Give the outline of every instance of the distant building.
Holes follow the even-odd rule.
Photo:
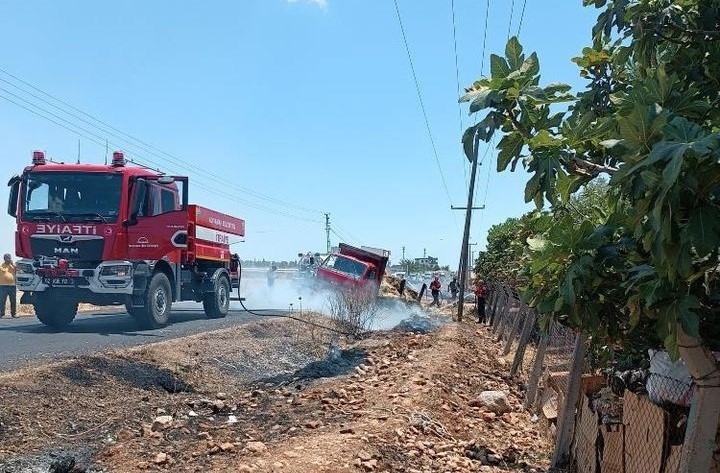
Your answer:
[[[415,258],[415,263],[418,265],[430,268],[434,268],[438,266],[438,257],[427,256],[426,257],[420,258]]]

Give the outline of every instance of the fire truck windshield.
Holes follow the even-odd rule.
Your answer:
[[[26,180],[21,201],[21,209],[25,218],[33,220],[58,218],[65,221],[92,221],[113,222],[117,221],[119,212],[121,191],[121,175],[117,173],[87,173],[56,171],[50,172],[34,171],[26,174]]]
[[[341,255],[330,255],[323,264],[323,266],[327,267],[339,272],[343,273],[356,279],[362,278],[366,268],[366,265],[360,262],[348,258]]]

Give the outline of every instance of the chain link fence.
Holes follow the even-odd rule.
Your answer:
[[[678,470],[693,391],[692,380],[681,360],[673,363],[665,351],[651,351],[642,363],[635,360],[636,366],[628,366],[626,354],[617,346],[613,351],[614,357],[591,366],[586,355],[575,364],[576,343],[585,343],[575,330],[556,322],[551,322],[546,330],[542,330],[538,314],[524,303],[513,289],[503,285],[491,285],[487,305],[488,322],[504,356],[513,358],[508,371],[525,390],[525,405],[544,420],[550,434],[560,436],[570,433],[567,467],[556,472],[674,473]],[[569,391],[571,376],[578,369],[580,376],[579,394]],[[566,429],[559,426],[567,408],[572,428]],[[714,472],[720,472],[717,461],[720,452],[716,450]],[[566,399],[576,399],[577,403],[566,406]]]

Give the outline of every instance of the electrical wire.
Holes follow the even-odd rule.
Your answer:
[[[408,59],[420,106],[433,153],[440,175],[443,187],[450,205],[452,205],[452,201],[435,143],[432,133],[421,90],[415,69],[410,48],[407,39],[398,3],[398,0],[394,0],[395,10]]]
[[[517,36],[520,37],[520,35],[523,23],[527,1],[528,0],[523,0],[523,4],[520,17],[517,33]]]
[[[337,233],[334,229],[330,228],[329,231],[339,238],[342,242],[346,243],[345,239]]]
[[[109,141],[104,137],[72,122],[44,108],[39,106],[16,94],[4,88],[0,87],[0,91],[13,97],[24,103],[20,103],[0,93],[0,97],[8,102],[34,114],[59,126],[81,137],[99,145],[103,146],[107,143],[118,147],[117,143]],[[280,211],[252,202],[216,188],[205,185],[200,181],[195,181],[194,185],[201,188],[252,208],[273,214],[279,216],[301,221],[316,223],[321,223],[320,219],[311,219]],[[150,164],[159,167],[163,167],[161,164],[140,154],[135,153],[134,156],[138,156],[137,164],[144,165]],[[26,105],[36,108],[34,110]]]
[[[457,104],[458,108],[458,113],[460,136],[463,136],[463,130],[462,107],[459,100],[462,95],[460,81],[459,72],[457,44],[457,34],[455,8],[455,0],[450,0],[451,11],[452,15],[452,24],[453,46],[455,69],[456,83],[458,98]],[[462,166],[464,175],[465,187],[469,185],[468,179],[467,166],[465,156],[461,153]]]
[[[484,73],[485,56],[486,50],[487,40],[487,36],[489,20],[490,0],[487,0],[486,3],[484,26],[483,37],[481,58],[480,71],[480,76],[483,77]]]
[[[514,8],[515,0],[511,0],[511,4],[509,20],[508,28],[507,39],[510,39],[511,29],[514,13]]]
[[[0,67],[0,72],[32,89],[81,114],[102,125],[105,129],[73,113],[68,111],[37,95],[5,79],[0,78],[2,82],[6,83],[28,95],[106,134],[114,137],[130,145],[167,162],[171,162],[184,169],[204,174],[207,178],[224,185],[230,185],[235,189],[259,199],[278,205],[289,206],[310,213],[322,214],[319,210],[313,209],[262,194],[246,187],[239,186],[235,183],[158,148],[117,128],[46,92]],[[19,98],[19,97],[3,88],[8,93]]]
[[[359,239],[351,233],[338,226],[337,224],[333,224],[333,226],[337,229],[343,234],[350,238],[347,239],[351,240],[358,241]]]

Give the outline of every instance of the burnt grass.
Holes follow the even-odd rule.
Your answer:
[[[157,452],[166,452],[179,462],[187,461],[201,469],[211,464],[212,458],[205,453],[206,443],[197,434],[205,431],[218,441],[240,441],[248,439],[273,442],[300,435],[307,421],[319,420],[326,424],[340,423],[354,418],[352,413],[319,411],[313,403],[287,402],[298,396],[316,380],[350,373],[367,358],[367,353],[357,348],[346,350],[332,349],[321,359],[297,348],[288,337],[275,351],[271,349],[253,357],[241,349],[214,356],[200,355],[194,366],[178,366],[176,371],[160,366],[153,356],[115,355],[80,357],[43,370],[19,383],[0,384],[0,473],[17,472],[92,473],[106,471],[99,462],[120,440],[121,432],[125,432],[122,447],[133,449],[135,457],[151,461]],[[148,425],[160,412],[184,419],[181,427],[173,427],[161,432],[160,438],[143,438],[143,424]],[[226,408],[214,410],[202,403],[220,391],[226,392]],[[256,326],[247,331],[252,339],[273,337],[272,327]],[[187,417],[190,408],[198,412],[196,417]],[[236,416],[237,423],[227,423],[230,415]]]
[[[195,392],[193,387],[182,379],[175,373],[167,369],[158,367],[150,363],[124,358],[107,358],[95,356],[81,359],[60,369],[60,373],[75,384],[86,387],[91,387],[106,382],[108,377],[113,378],[118,382],[143,390],[162,390],[170,394]]]

